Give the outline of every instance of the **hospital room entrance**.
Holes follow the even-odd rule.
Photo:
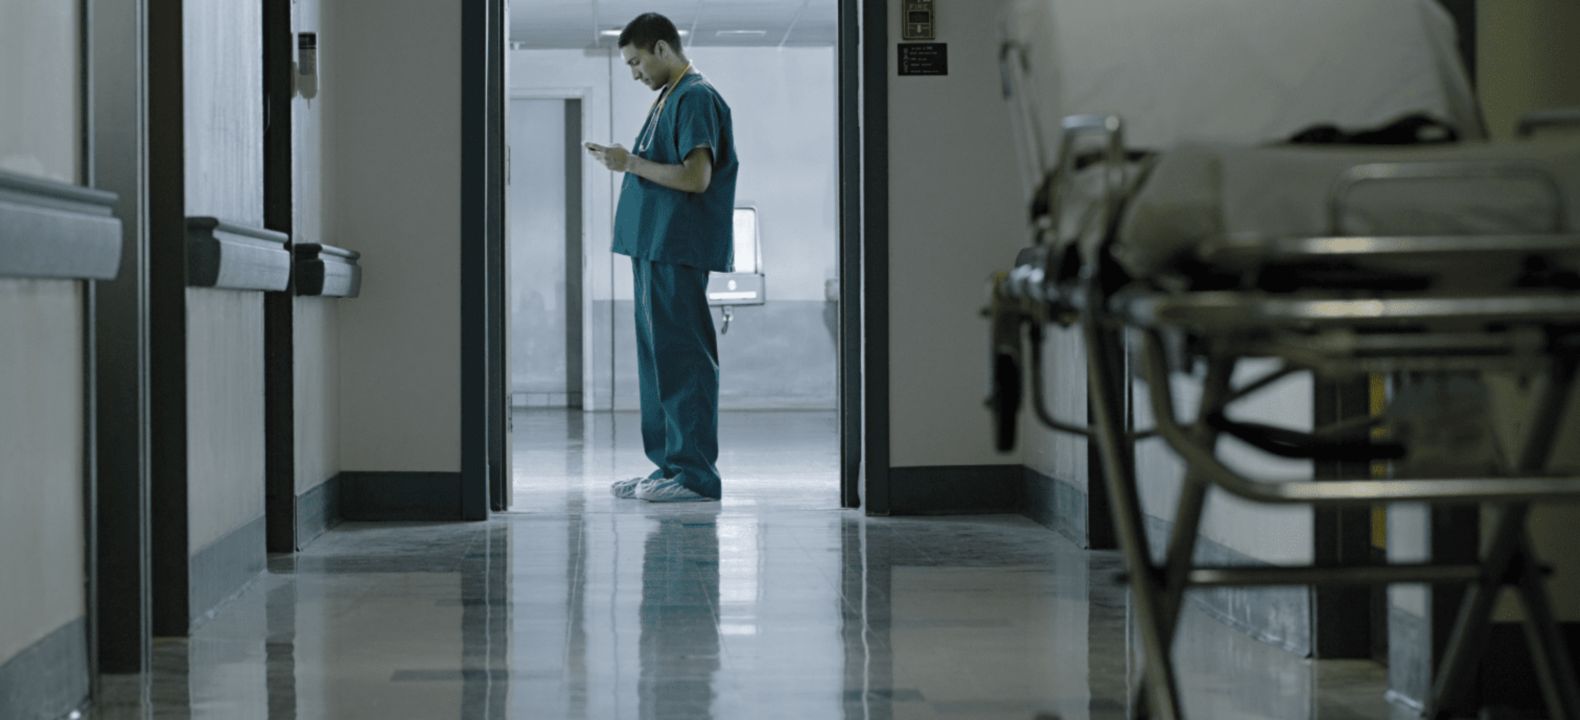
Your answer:
[[[708,275],[707,297],[719,359],[718,467],[725,503],[834,508],[841,506],[839,173],[837,3],[832,0],[786,0],[651,6],[647,3],[587,3],[575,6],[543,0],[511,0],[509,29],[505,262],[505,344],[511,430],[510,511],[557,511],[568,502],[611,503],[610,482],[651,474],[656,468],[643,449],[636,291],[631,258],[612,252],[615,217],[624,179],[586,152],[586,144],[634,146],[659,94],[633,79],[616,42],[623,25],[641,13],[657,9],[675,22],[687,60],[729,104],[740,167],[733,213],[734,272]]]

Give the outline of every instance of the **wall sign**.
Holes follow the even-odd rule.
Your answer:
[[[898,45],[898,63],[900,76],[948,76],[948,62],[947,43],[906,43]]]

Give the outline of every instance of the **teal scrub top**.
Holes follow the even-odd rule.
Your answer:
[[[615,215],[613,253],[651,261],[682,265],[715,272],[733,272],[733,220],[738,170],[730,109],[716,89],[699,74],[689,73],[681,79],[657,114],[650,113],[631,152],[652,162],[679,166],[692,151],[706,147],[713,152],[713,175],[708,189],[702,193],[688,193],[667,188],[629,173],[625,175]]]

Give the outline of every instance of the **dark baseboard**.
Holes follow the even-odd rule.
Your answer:
[[[83,706],[88,699],[90,686],[85,618],[78,618],[57,629],[42,639],[0,664],[0,718],[23,720],[51,720],[67,715]]]
[[[458,521],[464,519],[462,512],[462,481],[460,472],[344,472],[339,475],[339,502],[342,519],[350,521]]]
[[[323,483],[297,496],[295,505],[296,519],[296,549],[301,550],[342,520],[342,481],[340,475],[336,475]]]
[[[1311,590],[1306,587],[1229,587],[1191,590],[1187,594],[1188,598],[1218,620],[1259,640],[1303,657],[1311,657],[1313,652],[1312,614],[1314,610]],[[1269,564],[1199,535],[1196,543],[1195,562],[1201,565],[1230,566],[1264,566]],[[1166,546],[1173,523],[1151,516],[1146,516],[1147,531],[1154,557],[1158,557],[1161,549]]]
[[[209,618],[223,604],[238,593],[263,572],[267,562],[267,522],[263,515],[195,553],[190,560],[190,620],[194,625]]]
[[[1022,513],[1042,525],[1061,534],[1083,549],[1092,549],[1088,519],[1090,511],[1086,491],[1067,481],[1052,477],[1030,468],[1023,468],[1024,497],[1025,501]]]
[[[1021,465],[986,465],[978,466],[896,467],[890,469],[890,515],[931,515],[1021,513],[1025,505],[1023,469]]]

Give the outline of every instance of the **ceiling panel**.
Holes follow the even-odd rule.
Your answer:
[[[686,33],[687,45],[760,47],[793,46],[833,46],[837,40],[837,0],[669,0],[511,0],[511,41],[521,48],[584,48],[613,45],[612,40],[600,37],[599,30],[616,30],[643,12],[660,12],[668,17]]]

